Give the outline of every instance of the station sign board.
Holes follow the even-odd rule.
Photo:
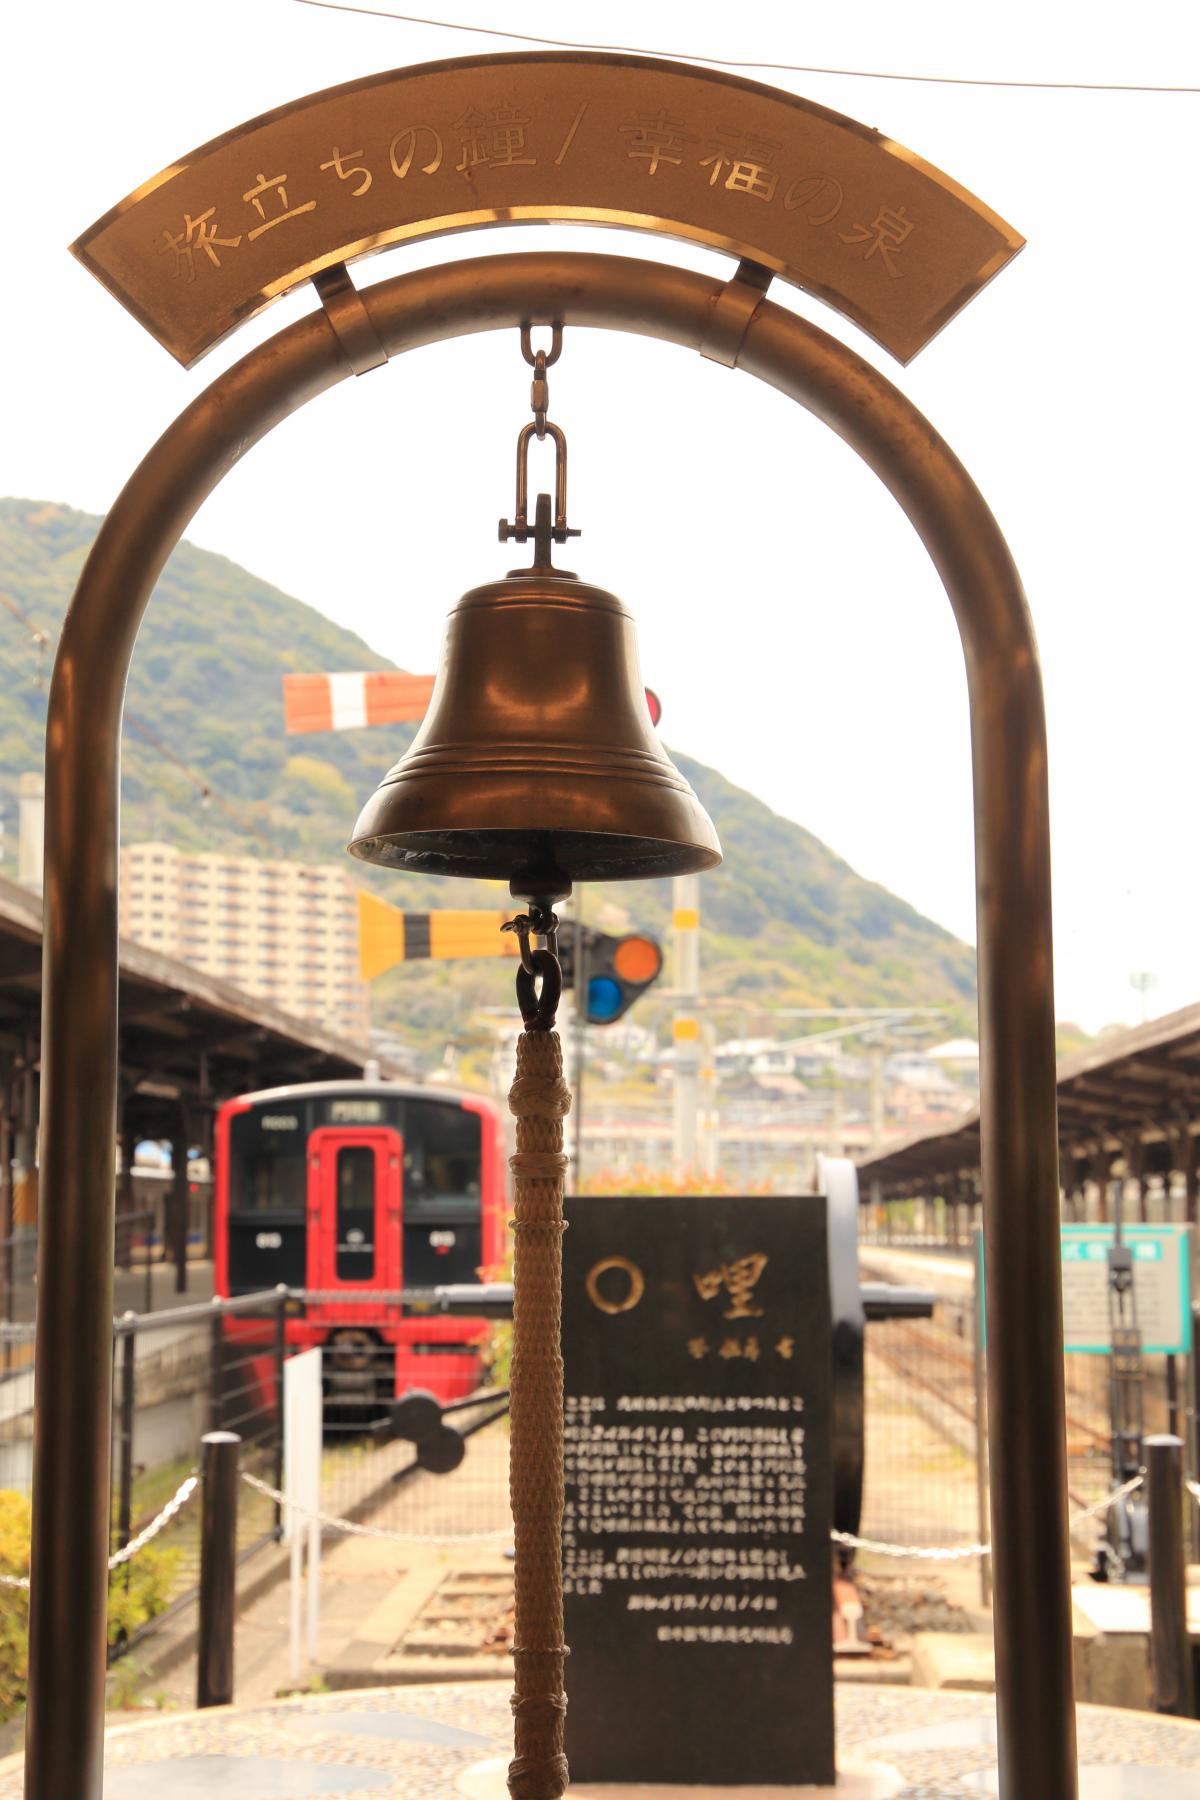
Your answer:
[[[1143,1352],[1150,1354],[1189,1354],[1192,1347],[1191,1294],[1192,1228],[1184,1224],[1137,1224],[1122,1227],[1122,1240],[1130,1248],[1134,1277],[1135,1316]],[[1116,1237],[1112,1224],[1065,1224],[1060,1227],[1064,1340],[1066,1354],[1110,1354],[1112,1350],[1108,1282],[1108,1252]],[[982,1277],[982,1233],[978,1237]]]
[[[1140,1224],[1123,1227],[1122,1238],[1130,1249],[1134,1276],[1135,1317],[1145,1353],[1186,1355],[1191,1349],[1190,1275],[1190,1228],[1175,1224]],[[1068,1353],[1108,1354],[1111,1350],[1107,1255],[1115,1236],[1111,1225],[1062,1225],[1061,1231],[1064,1346]]]

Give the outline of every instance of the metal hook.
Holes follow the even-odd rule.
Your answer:
[[[516,989],[519,1008],[526,1029],[532,1031],[548,1031],[553,1028],[562,991],[562,972],[559,960],[552,950],[544,949],[532,953],[533,970],[528,972],[523,964],[516,974]],[[539,977],[541,984],[539,993],[536,983]]]
[[[523,323],[520,327],[520,338],[523,357],[530,366],[536,368],[538,357],[543,359],[543,367],[553,366],[561,354],[563,338],[563,328],[561,323],[553,323],[549,326],[552,334],[549,354],[542,351],[534,352],[531,339],[532,323]]]

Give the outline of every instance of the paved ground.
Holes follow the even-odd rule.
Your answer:
[[[469,1769],[506,1751],[510,1728],[507,1683],[478,1683],[315,1696],[297,1701],[166,1718],[110,1730],[106,1763],[105,1800],[212,1800],[307,1800],[314,1795],[350,1800],[448,1800]],[[992,1703],[988,1697],[861,1686],[838,1692],[838,1739],[842,1752],[892,1767],[900,1777],[896,1800],[952,1800],[996,1793]],[[1200,1725],[1085,1706],[1078,1714],[1085,1800],[1192,1800],[1200,1783]],[[0,1800],[21,1800],[22,1773],[19,1757],[0,1764]]]

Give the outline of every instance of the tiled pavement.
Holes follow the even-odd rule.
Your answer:
[[[507,1683],[476,1683],[323,1695],[267,1705],[171,1716],[111,1728],[108,1739],[105,1800],[303,1800],[326,1795],[332,1800],[450,1800],[464,1771],[506,1749],[510,1728]],[[896,1800],[949,1800],[996,1793],[992,1702],[989,1696],[854,1685],[838,1688],[838,1742],[845,1752],[893,1767],[903,1779]],[[1200,1793],[1200,1724],[1083,1706],[1078,1714],[1084,1800],[1182,1800]],[[0,1800],[19,1800],[22,1786],[20,1758],[0,1764]]]

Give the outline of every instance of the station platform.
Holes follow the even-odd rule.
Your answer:
[[[212,1800],[307,1800],[324,1795],[336,1800],[451,1800],[491,1791],[506,1759],[511,1725],[508,1683],[488,1682],[323,1694],[269,1704],[167,1715],[112,1726],[107,1737],[105,1800]],[[992,1697],[856,1684],[839,1687],[837,1698],[838,1749],[854,1776],[836,1792],[898,1800],[952,1800],[997,1793]],[[1086,1705],[1078,1710],[1083,1800],[1183,1800],[1200,1792],[1200,1724]],[[0,1800],[20,1800],[23,1782],[22,1757],[0,1763]],[[819,1790],[721,1789],[722,1794],[777,1796]],[[580,1787],[572,1793],[630,1797],[634,1789]]]

